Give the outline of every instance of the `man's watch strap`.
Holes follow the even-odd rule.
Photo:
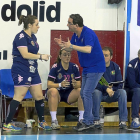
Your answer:
[[[70,48],[73,49],[73,45],[71,43]]]

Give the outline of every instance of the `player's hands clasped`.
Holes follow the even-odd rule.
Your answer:
[[[73,88],[75,88],[77,84],[77,81],[73,78],[72,77],[72,82]]]
[[[61,84],[62,87],[69,87],[70,85],[70,81],[69,83],[66,77],[65,80],[62,81]]]

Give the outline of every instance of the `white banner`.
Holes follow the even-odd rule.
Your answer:
[[[134,59],[134,58],[138,57],[138,51],[140,48],[140,0],[132,0],[132,4],[131,15],[130,30],[130,60]]]

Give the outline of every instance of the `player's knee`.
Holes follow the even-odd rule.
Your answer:
[[[48,93],[48,98],[53,97],[53,98],[57,98],[58,96],[58,90],[55,88],[51,88],[51,90],[50,88],[48,92],[47,95]]]
[[[13,99],[18,101],[21,102],[25,96],[27,94],[18,94],[20,95],[16,94],[15,94],[13,98]]]
[[[35,100],[40,100],[44,99],[43,95],[36,95]]]

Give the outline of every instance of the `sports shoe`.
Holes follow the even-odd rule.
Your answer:
[[[53,130],[59,130],[60,129],[60,125],[59,125],[57,120],[54,120],[53,122],[52,120],[51,127]]]
[[[82,131],[90,128],[90,126],[85,124],[86,123],[81,122],[83,123],[79,123],[78,128],[77,126],[77,131]]]
[[[127,127],[126,122],[121,121],[119,124],[119,128],[122,129],[126,129]]]
[[[77,124],[78,125],[73,127],[74,130],[78,130],[78,129],[81,124],[83,120],[82,118]]]
[[[43,120],[43,121],[38,123],[38,127],[43,129],[46,130],[52,130],[50,126],[49,127],[45,120]]]
[[[134,118],[132,122],[130,127],[133,128],[140,128],[140,125],[139,118]]]
[[[103,126],[101,125],[100,121],[94,121],[94,124],[92,125],[93,127],[98,129],[102,129]]]
[[[3,126],[3,130],[6,131],[20,131],[23,130],[19,127],[17,127],[12,123],[7,123],[9,124],[4,123]]]

